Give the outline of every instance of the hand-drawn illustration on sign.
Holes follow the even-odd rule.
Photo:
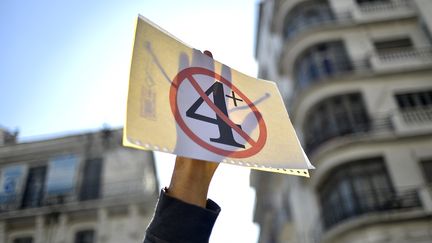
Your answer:
[[[124,132],[124,145],[140,149],[151,149],[204,160],[234,164],[256,169],[304,176],[308,176],[308,170],[313,168],[306,156],[298,140],[290,121],[283,102],[275,83],[247,76],[184,44],[140,15],[138,20],[131,68],[126,122]]]

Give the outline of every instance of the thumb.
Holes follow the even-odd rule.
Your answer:
[[[212,58],[213,58],[213,56],[211,52],[207,50],[206,49],[203,53],[208,56]]]

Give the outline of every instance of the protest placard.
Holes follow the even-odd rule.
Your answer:
[[[253,78],[241,73],[186,45],[140,15],[137,23],[135,41],[131,66],[126,122],[124,130],[123,144],[130,147],[148,150],[160,151],[198,159],[239,165],[261,170],[304,176],[309,177],[308,169],[313,168],[303,150],[290,121],[281,96],[274,82]]]

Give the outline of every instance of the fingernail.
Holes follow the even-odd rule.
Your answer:
[[[211,52],[207,50],[205,50],[204,53],[206,55],[212,58],[213,58],[213,56]]]

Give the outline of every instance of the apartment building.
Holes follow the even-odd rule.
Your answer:
[[[60,137],[29,142],[16,143],[16,134],[1,129],[0,144],[0,243],[98,243],[138,242],[142,241],[145,229],[152,216],[158,193],[158,187],[153,156],[151,152],[140,151],[126,148],[121,145],[122,131],[106,129],[100,131]]]
[[[259,77],[277,82],[285,101],[293,125],[311,161],[316,167],[309,179],[255,172],[251,173],[251,186],[255,187],[257,196],[254,219],[260,226],[260,243],[289,242],[432,242],[432,22],[432,1],[428,0],[264,0],[259,3],[256,42],[256,58],[259,64]]]

